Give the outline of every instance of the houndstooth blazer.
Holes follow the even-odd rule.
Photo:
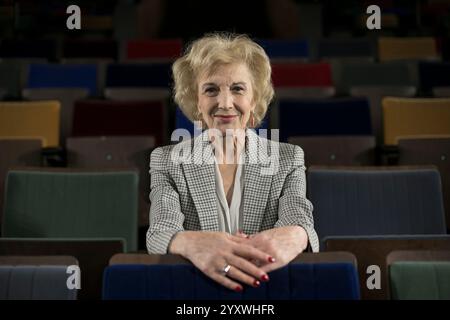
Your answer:
[[[168,254],[168,247],[173,236],[178,232],[185,230],[219,231],[219,225],[216,206],[214,156],[207,132],[205,131],[195,138],[172,145],[157,148],[152,152],[150,160],[150,175],[151,179],[149,227],[146,240],[147,249],[150,254]],[[314,253],[319,251],[319,241],[313,225],[313,206],[306,196],[306,182],[303,150],[299,146],[276,142],[258,136],[253,130],[247,128],[244,157],[243,224],[242,229],[245,234],[252,234],[276,227],[295,225],[301,226],[306,230],[309,240],[309,245]]]

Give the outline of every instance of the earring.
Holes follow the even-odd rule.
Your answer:
[[[252,112],[251,115],[251,127],[254,128],[255,128],[254,117],[254,112]]]

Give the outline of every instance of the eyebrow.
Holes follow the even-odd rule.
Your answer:
[[[208,86],[217,86],[217,84],[212,82],[209,82],[204,84],[203,83],[202,88],[204,88]],[[247,85],[246,82],[235,82],[230,85],[232,86],[238,85],[242,85],[246,86]]]

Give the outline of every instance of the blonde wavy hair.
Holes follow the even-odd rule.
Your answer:
[[[189,45],[184,55],[175,61],[172,68],[174,83],[174,99],[184,114],[192,121],[201,121],[197,106],[198,102],[198,77],[205,72],[209,75],[213,73],[221,65],[233,63],[243,63],[247,66],[252,78],[253,95],[253,101],[255,104],[254,119],[255,127],[260,124],[266,113],[269,105],[274,95],[274,91],[271,79],[271,67],[269,59],[263,48],[253,41],[246,35],[239,35],[227,33],[213,33],[196,40]]]

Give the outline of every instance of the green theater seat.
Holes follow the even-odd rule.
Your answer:
[[[450,261],[402,261],[393,263],[389,269],[390,275],[391,293],[392,299],[409,300],[415,299],[440,300],[446,300],[450,299]]]
[[[47,169],[40,171],[22,169],[9,171],[6,183],[5,207],[3,221],[3,237],[30,238],[120,238],[126,239],[126,251],[137,251],[138,179],[138,173],[134,171],[86,171],[62,169]]]

